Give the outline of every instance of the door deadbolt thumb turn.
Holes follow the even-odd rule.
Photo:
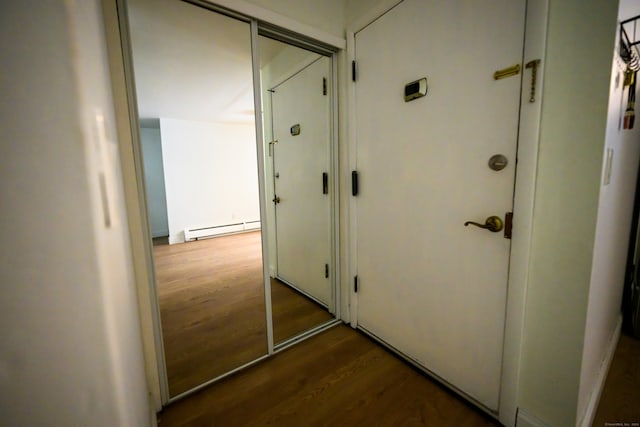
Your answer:
[[[491,157],[488,162],[488,165],[490,169],[496,171],[500,171],[504,169],[508,165],[508,161],[507,157],[501,154],[496,154]]]

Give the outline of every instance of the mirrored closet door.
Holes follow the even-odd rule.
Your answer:
[[[138,129],[138,143],[149,226],[153,242],[149,242],[155,280],[151,287],[158,314],[159,357],[164,383],[164,404],[336,323],[336,198],[334,133],[335,67],[332,51],[282,35],[248,18],[177,0],[126,0],[128,39],[131,49],[130,79],[138,115],[131,119]],[[262,94],[256,104],[254,93]]]
[[[128,0],[128,11],[148,211],[153,239],[153,254],[169,394],[173,397],[267,354],[268,348],[262,254],[250,24],[191,4],[173,0]]]

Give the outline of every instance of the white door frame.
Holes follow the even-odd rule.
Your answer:
[[[499,421],[506,426],[515,426],[519,389],[519,373],[523,336],[524,314],[528,277],[533,213],[538,155],[539,131],[542,101],[541,97],[544,78],[546,35],[548,12],[548,0],[527,0],[523,64],[535,59],[541,59],[542,63],[538,69],[536,89],[536,103],[529,102],[531,72],[523,67],[517,162],[514,202],[514,217],[507,296],[500,399],[498,415]],[[348,158],[342,162],[342,174],[349,177],[352,170],[357,170],[356,147],[357,136],[356,125],[355,83],[349,74],[347,80],[347,132]],[[376,20],[403,0],[384,0],[347,30],[347,65],[355,61],[355,34]],[[349,227],[348,240],[348,252],[343,262],[348,266],[348,273],[343,283],[350,285],[357,275],[356,204],[355,198],[351,197],[346,207]],[[357,328],[358,298],[351,285],[349,296],[350,323],[352,327]],[[349,65],[347,73],[352,73]]]

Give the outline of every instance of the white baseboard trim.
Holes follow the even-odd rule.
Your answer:
[[[517,412],[516,421],[516,427],[548,427],[548,425],[544,422],[538,418],[529,413],[525,410],[518,408]]]
[[[622,314],[620,314],[615,330],[609,342],[606,354],[601,366],[595,386],[591,393],[587,406],[579,424],[578,425],[582,427],[588,427],[592,425],[595,414],[597,410],[600,399],[605,383],[621,333],[622,321]]]
[[[158,427],[156,410],[154,406],[154,401],[153,397],[151,393],[149,393],[149,397],[150,421],[150,427]]]

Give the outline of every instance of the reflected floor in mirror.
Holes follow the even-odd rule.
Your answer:
[[[266,326],[264,289],[260,232],[251,232],[171,245],[154,245],[154,252],[166,363],[170,395],[175,396],[235,368],[262,356],[268,353]]]
[[[304,296],[289,286],[278,280],[271,278],[272,312],[274,328],[274,343],[277,344],[285,340],[326,322],[334,319],[333,315],[329,313],[326,309],[314,301]]]
[[[168,246],[166,239],[154,239],[154,253],[170,395],[175,396],[267,353],[267,343],[260,232],[250,232]],[[324,308],[276,279],[271,279],[274,332],[274,341],[277,343],[333,319],[332,315]]]

